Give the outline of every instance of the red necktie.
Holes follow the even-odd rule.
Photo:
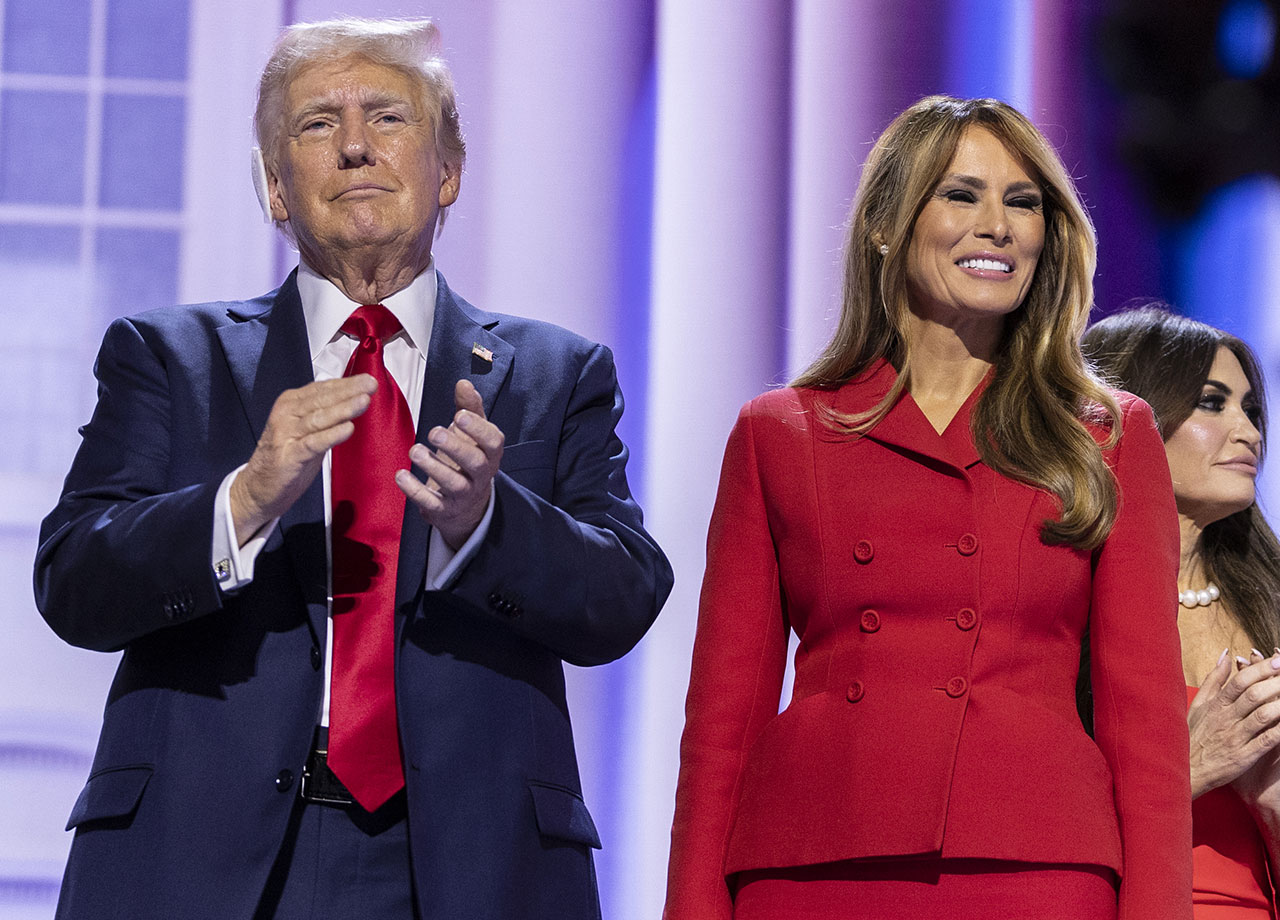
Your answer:
[[[355,420],[353,436],[331,450],[333,640],[328,765],[365,810],[374,811],[404,785],[397,724],[394,681],[394,615],[397,561],[406,498],[394,482],[395,471],[405,467],[414,432],[408,405],[383,361],[383,343],[402,328],[396,317],[382,305],[364,305],[352,313],[341,330],[360,339],[344,375],[371,374],[379,383],[367,411]]]

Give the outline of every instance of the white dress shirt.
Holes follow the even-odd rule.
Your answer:
[[[426,370],[426,355],[434,319],[437,285],[434,261],[405,288],[381,301],[399,321],[403,329],[383,344],[384,364],[406,398],[416,432]],[[337,286],[302,262],[298,267],[297,284],[303,309],[315,381],[342,377],[359,340],[341,331],[341,326],[359,305],[348,299]],[[243,465],[225,477],[216,496],[211,560],[222,592],[232,594],[252,582],[255,559],[279,520],[270,521],[241,547],[238,543],[230,508],[230,487]],[[488,529],[494,507],[492,484],[489,504],[478,527],[455,554],[435,528],[431,530],[425,581],[427,590],[445,589],[473,556]],[[327,562],[331,563],[330,455],[326,453],[322,465]],[[332,648],[331,624],[326,637],[323,698],[319,724],[328,725]],[[332,615],[332,588],[330,583],[328,605]]]

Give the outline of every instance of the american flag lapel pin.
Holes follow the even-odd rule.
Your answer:
[[[492,364],[493,360],[493,351],[473,342],[473,346],[471,352],[472,355],[479,358],[487,363]]]

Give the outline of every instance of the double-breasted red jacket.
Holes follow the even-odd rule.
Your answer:
[[[1167,461],[1148,406],[1120,393],[1123,437],[1105,455],[1119,483],[1119,514],[1105,545],[1092,552],[1042,542],[1040,524],[1058,511],[1051,494],[997,474],[981,461],[969,431],[974,393],[940,436],[908,394],[864,437],[850,438],[825,425],[820,406],[851,414],[877,405],[896,377],[883,361],[836,391],[789,388],[767,393],[745,405],[729,439],[711,526],[681,754],[666,920],[707,920],[732,916],[731,876],[744,870],[913,854],[1095,865],[1116,870],[1122,920],[1190,918],[1190,797],[1185,696],[1176,626],[1177,524]],[[1089,626],[1096,741],[1083,730],[1074,700],[1085,626]],[[799,636],[792,700],[777,713],[791,629]]]

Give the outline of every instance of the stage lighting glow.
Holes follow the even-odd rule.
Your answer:
[[[1269,0],[1232,0],[1225,7],[1219,19],[1217,33],[1217,55],[1222,66],[1229,75],[1238,79],[1252,79],[1262,74],[1272,61],[1276,31],[1276,12]]]

